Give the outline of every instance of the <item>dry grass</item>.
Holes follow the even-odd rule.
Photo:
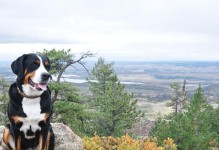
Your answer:
[[[142,102],[139,102],[139,105],[142,110],[146,111],[146,118],[151,121],[154,121],[156,118],[161,116],[162,117],[169,114],[173,111],[172,107],[168,107],[167,108],[166,103],[170,101],[158,102],[144,101],[140,101]]]

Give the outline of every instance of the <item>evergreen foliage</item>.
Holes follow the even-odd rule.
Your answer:
[[[54,49],[48,50],[45,49],[42,53],[38,53],[41,54],[46,55],[50,60],[51,69],[50,73],[57,75],[59,73],[60,73],[63,68],[66,64],[74,59],[74,55],[72,54],[70,49],[66,50],[62,49],[64,50],[58,50]]]
[[[93,76],[96,81],[89,80],[90,88],[93,95],[93,104],[94,108],[97,112],[97,116],[94,122],[96,126],[96,131],[98,135],[113,136],[119,136],[124,135],[126,129],[131,128],[133,124],[139,121],[144,114],[137,109],[137,101],[131,93],[124,92],[124,86],[119,81],[114,71],[113,67],[113,63],[105,64],[105,60],[103,58],[99,58],[92,71]]]
[[[174,112],[171,114],[167,116],[167,118],[171,118],[173,116],[178,114],[179,113],[183,112],[186,108],[188,101],[186,94],[185,87],[186,81],[185,79],[182,86],[178,83],[175,82],[170,84],[170,88],[172,92],[171,97],[171,102],[167,103],[167,106],[171,106],[173,108]]]
[[[155,126],[151,133],[153,134],[151,135],[158,137],[160,141],[159,140],[160,144],[165,138],[169,137],[173,139],[176,143],[178,147],[178,149],[186,150],[195,149],[205,149],[214,148],[218,147],[219,137],[218,133],[219,134],[218,130],[219,126],[218,121],[219,117],[215,114],[219,111],[217,107],[217,109],[213,109],[213,107],[208,103],[207,102],[203,91],[201,87],[199,87],[195,93],[186,111],[182,113],[179,113],[173,117],[171,121],[167,121],[163,119],[160,118],[155,122]]]

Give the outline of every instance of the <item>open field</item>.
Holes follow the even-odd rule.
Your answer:
[[[169,100],[161,102],[151,101],[145,101],[139,100],[139,105],[138,103],[139,109],[140,109],[145,112],[146,118],[151,121],[153,121],[158,117],[164,117],[164,116],[169,114],[174,111],[173,110],[171,107],[167,107],[166,104],[166,103],[170,101]]]
[[[125,89],[126,91],[134,93],[135,97],[139,99],[139,109],[146,110],[148,118],[152,120],[160,113],[163,115],[167,114],[171,112],[171,108],[165,106],[165,103],[170,99],[171,95],[171,91],[169,87],[169,84],[174,82],[181,83],[186,79],[187,82],[186,87],[187,96],[191,97],[192,95],[198,87],[198,85],[201,85],[205,92],[208,101],[214,105],[219,95],[219,62],[115,62],[114,65],[115,72],[121,82],[125,84]],[[85,79],[90,77],[89,75],[83,67],[79,65],[75,65],[74,67],[68,69],[65,74],[63,81],[72,82],[76,87],[80,88],[82,93],[89,96],[89,89]],[[14,82],[16,77],[12,72],[10,68],[10,62],[0,62],[0,76],[5,78],[8,82]],[[94,67],[95,62],[87,62],[87,69],[91,72],[93,65]]]

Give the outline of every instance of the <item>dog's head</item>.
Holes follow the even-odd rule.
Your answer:
[[[49,72],[50,70],[50,63],[48,58],[44,56],[35,54],[23,54],[25,55],[21,56],[18,58],[13,62],[12,61],[11,67],[12,71],[17,75],[17,80],[21,81],[21,83],[25,85],[29,85],[32,89],[37,90],[41,90],[39,91],[45,90],[43,91],[47,90],[47,86],[51,78],[51,76]]]

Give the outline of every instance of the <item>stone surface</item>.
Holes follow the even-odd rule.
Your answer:
[[[83,146],[82,139],[78,136],[67,126],[61,123],[52,123],[53,130],[55,134],[55,149],[58,150],[82,150],[83,148]]]
[[[82,139],[78,136],[67,126],[61,123],[51,123],[53,130],[55,134],[55,150],[82,150],[83,148]],[[0,126],[0,141],[1,141],[4,130],[4,126]],[[1,144],[0,146],[0,150],[2,150]]]
[[[5,126],[0,125],[0,150],[4,150],[3,149],[1,145],[1,141],[3,134]]]

